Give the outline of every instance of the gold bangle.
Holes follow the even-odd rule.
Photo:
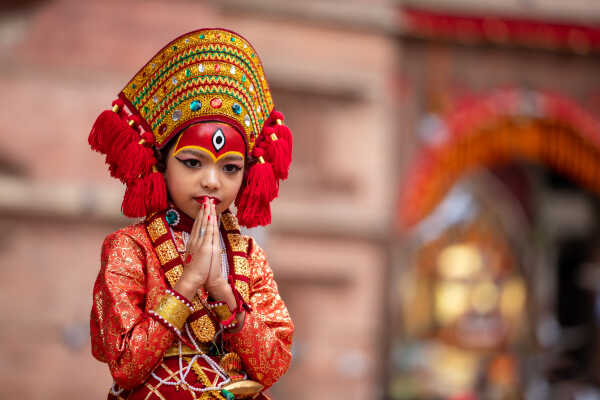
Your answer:
[[[214,312],[220,321],[224,321],[229,319],[230,318],[232,314],[227,304],[223,304],[215,307],[213,309]]]
[[[167,321],[178,330],[182,329],[191,312],[188,306],[171,294],[166,294],[161,299],[159,303],[153,311],[158,315]]]

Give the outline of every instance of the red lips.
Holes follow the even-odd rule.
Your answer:
[[[220,199],[217,198],[212,196],[201,196],[199,197],[195,197],[194,200],[201,204],[203,204],[205,200],[205,198],[207,198],[214,201],[215,205],[217,205],[221,202]]]

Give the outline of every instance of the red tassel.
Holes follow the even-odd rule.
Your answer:
[[[124,215],[130,217],[143,217],[153,212],[163,210],[167,208],[167,200],[166,185],[163,176],[158,172],[153,172],[141,178],[128,183],[121,209]]]
[[[107,152],[106,162],[109,166],[111,176],[123,180],[120,174],[119,167],[127,155],[126,149],[131,144],[137,144],[140,139],[140,135],[129,126],[125,125],[121,131],[119,131],[110,148]]]
[[[123,126],[123,121],[121,120],[119,115],[111,110],[104,110],[98,117],[93,125],[88,138],[88,142],[93,150],[106,154],[107,151],[111,146],[116,136]]]
[[[167,199],[167,191],[166,184],[164,178],[162,174],[158,172],[152,172],[148,177],[149,181],[148,188],[149,191],[146,203],[146,216],[153,212],[161,211],[167,208],[168,204]]]
[[[251,197],[264,202],[269,202],[278,196],[278,184],[273,171],[272,165],[264,160],[264,151],[260,148],[255,148],[253,152],[254,157],[258,160],[256,164],[252,165],[249,169],[246,179],[246,186],[250,188],[251,192]]]
[[[249,228],[261,225],[268,225],[271,221],[270,203],[278,194],[278,183],[270,163],[265,162],[263,157],[264,153],[261,148],[255,148],[253,154],[259,161],[250,167],[246,177],[245,184],[236,200],[238,221],[243,225]]]
[[[279,139],[274,128],[272,127],[265,127],[262,134],[265,139],[261,141],[259,145],[265,152],[265,157],[272,166],[275,176],[279,179],[284,180],[288,177],[291,160],[288,145],[284,140]]]
[[[282,113],[274,110],[268,118],[262,131],[257,145],[265,150],[267,160],[271,163],[275,174],[278,179],[284,180],[288,178],[290,165],[292,160],[293,138],[292,134],[288,127],[283,124],[284,117]]]
[[[265,226],[271,224],[271,216],[270,203],[266,203],[250,198],[247,194],[241,193],[240,200],[237,206],[237,215],[238,223],[248,228],[252,228],[258,226]]]
[[[288,144],[290,157],[292,153],[293,147],[293,136],[290,129],[284,124],[285,116],[280,111],[273,110],[268,120],[271,121],[271,125],[275,127],[278,138],[284,140]]]
[[[147,182],[143,179],[138,179],[127,185],[121,208],[123,215],[134,218],[137,217],[142,217],[146,215],[145,203],[145,199],[147,195]]]
[[[113,109],[103,111],[97,118],[93,125],[88,138],[88,142],[93,150],[105,154],[111,146],[118,133],[124,126],[122,119],[123,114],[127,114],[123,110],[124,104],[122,100],[118,99],[112,102]]]
[[[116,177],[125,182],[128,182],[141,176],[147,175],[151,173],[152,167],[156,164],[156,160],[154,156],[154,152],[152,146],[154,137],[146,131],[139,142],[130,142],[120,155],[121,160],[116,169],[115,172]]]

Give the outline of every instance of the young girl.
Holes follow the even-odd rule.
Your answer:
[[[111,110],[104,111],[95,122],[89,137],[91,148],[104,154],[111,174],[127,185],[121,211],[128,217],[144,217],[143,222],[119,230],[106,237],[102,248],[101,267],[94,287],[91,320],[92,354],[107,364],[115,382],[108,395],[109,399],[200,399],[267,398],[263,390],[275,383],[286,371],[291,361],[292,321],[280,296],[264,253],[254,240],[240,233],[239,224],[249,227],[270,224],[270,201],[277,196],[279,180],[286,179],[291,159],[292,135],[283,123],[283,115],[275,110],[259,58],[250,44],[237,33],[221,29],[204,29],[182,35],[163,48],[140,70],[120,93]],[[228,210],[233,202],[237,207],[237,218]]]

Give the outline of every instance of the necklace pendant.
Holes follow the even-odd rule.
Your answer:
[[[174,227],[178,225],[180,221],[180,216],[178,212],[176,210],[171,208],[166,212],[165,217],[166,220],[169,225],[169,226]]]

